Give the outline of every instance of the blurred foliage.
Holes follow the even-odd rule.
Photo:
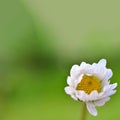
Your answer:
[[[103,1],[88,1],[88,5],[83,1],[73,1],[63,0],[59,1],[51,0],[52,1],[46,0],[1,0],[0,3],[0,72],[0,120],[34,120],[46,120],[67,119],[71,120],[75,119],[79,119],[80,111],[81,104],[73,101],[71,98],[64,93],[64,88],[66,85],[66,79],[69,74],[69,70],[73,64],[80,64],[80,62],[85,61],[91,63],[96,62],[102,58],[106,58],[108,61],[108,67],[113,69],[114,75],[111,80],[112,84],[115,81],[119,83],[119,66],[120,55],[119,57],[120,27],[119,6],[118,1],[114,2],[111,2],[107,0]],[[119,119],[119,89],[117,87],[118,93],[112,97],[111,101],[104,106],[99,108],[99,116],[94,118],[88,114],[88,119],[104,120],[109,119]]]

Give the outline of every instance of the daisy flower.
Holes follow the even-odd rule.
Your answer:
[[[66,87],[65,88],[65,92],[68,94],[75,100],[81,101],[85,103],[88,110],[90,114],[96,116],[97,114],[96,106],[103,106],[106,102],[110,100],[110,96],[114,94],[116,91],[117,90],[113,90],[117,87],[117,83],[111,84],[110,83],[109,79],[111,78],[113,74],[111,69],[106,68],[106,61],[105,59],[101,59],[98,63],[88,64],[84,62],[81,63],[79,67],[79,65],[73,65],[70,72],[70,76],[68,76],[67,81],[68,86]]]

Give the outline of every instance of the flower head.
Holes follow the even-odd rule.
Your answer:
[[[103,106],[106,102],[110,100],[110,96],[114,94],[116,91],[117,90],[113,90],[117,87],[117,83],[111,84],[110,83],[109,79],[111,78],[113,74],[111,69],[106,68],[106,61],[105,59],[101,59],[98,63],[94,63],[91,65],[84,62],[81,63],[79,67],[79,65],[73,65],[70,72],[70,76],[68,76],[67,81],[68,86],[66,87],[65,88],[65,92],[68,94],[75,100],[81,101],[86,103],[87,108],[89,112],[90,113],[95,116],[97,115],[97,111],[95,107],[98,106]]]

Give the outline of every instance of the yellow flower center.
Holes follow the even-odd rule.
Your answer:
[[[86,92],[88,94],[89,94],[93,91],[95,90],[99,92],[100,92],[101,88],[100,80],[97,78],[98,77],[85,75],[82,77],[82,81],[81,79],[80,84],[79,82],[76,88],[78,90],[82,90]]]

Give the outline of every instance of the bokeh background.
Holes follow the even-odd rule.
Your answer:
[[[79,120],[81,112],[81,103],[72,100],[69,96],[65,94],[64,89],[66,85],[66,79],[69,74],[70,69],[73,64],[80,64],[83,60],[89,63],[98,62],[98,60],[102,58],[106,58],[108,62],[107,67],[112,69],[114,74],[111,80],[111,83],[118,82],[119,85],[120,69],[120,13],[119,0],[102,0],[98,1],[94,0],[86,0],[88,1],[77,0],[71,1],[73,0],[0,0],[0,120],[70,120]],[[105,106],[98,108],[97,107],[99,114],[96,118],[88,114],[87,119],[90,120],[107,120],[120,119],[119,113],[120,109],[120,105],[119,86],[117,88],[117,93],[111,97],[111,99]]]

